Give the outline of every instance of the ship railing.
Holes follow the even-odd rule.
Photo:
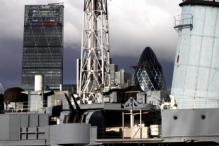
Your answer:
[[[50,107],[58,105],[68,105],[67,101],[60,101],[62,102],[55,100],[54,101],[49,103],[46,101],[39,101],[23,102],[19,102],[12,104],[14,105],[9,105],[7,108],[5,103],[4,108],[5,109],[7,110],[5,111],[9,111],[13,113],[28,112],[37,112],[41,111],[47,107],[43,107],[46,105]]]
[[[33,101],[31,102],[18,102],[13,104],[15,105],[10,105],[7,107],[5,107],[6,111],[9,111],[13,113],[28,112],[36,112],[40,111],[44,109],[43,106],[44,103],[45,105],[45,102]]]
[[[183,15],[178,15],[174,17],[174,28],[176,31],[180,31],[185,28],[190,28],[191,31],[193,28],[193,15],[191,14],[181,14]]]
[[[176,103],[178,108],[188,109],[192,109],[207,108],[219,108],[219,99],[211,98],[190,98],[192,99],[186,98],[176,98]]]

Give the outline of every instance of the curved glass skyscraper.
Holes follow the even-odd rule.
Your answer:
[[[137,63],[137,65],[135,68],[135,75],[134,73],[135,84],[140,86],[143,91],[147,91],[162,90],[166,90],[166,85],[165,80],[163,74],[162,68],[155,54],[150,47],[146,47],[142,53]]]

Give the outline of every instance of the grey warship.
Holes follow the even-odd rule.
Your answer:
[[[219,116],[218,104],[219,98],[219,67],[218,63],[219,33],[219,2],[216,0],[184,0],[179,5],[182,9],[182,14],[178,16],[174,17],[174,28],[178,34],[178,41],[175,60],[173,81],[171,91],[167,91],[162,68],[154,52],[150,47],[146,47],[143,51],[134,69],[134,86],[130,86],[130,75],[126,73],[122,70],[118,71],[116,65],[112,64],[110,57],[107,0],[84,0],[84,21],[82,35],[81,58],[77,60],[77,91],[68,90],[64,90],[51,82],[53,89],[49,89],[45,86],[48,76],[44,74],[42,70],[38,72],[34,72],[28,67],[24,67],[24,71],[33,73],[32,77],[25,75],[27,83],[34,78],[34,90],[24,90],[18,87],[10,88],[4,92],[0,87],[0,145],[5,146],[49,146],[82,145],[199,145],[218,145],[219,141],[219,130],[218,126]],[[38,53],[43,50],[39,48],[31,46],[31,41],[37,45],[34,31],[39,28],[47,34],[46,29],[51,31],[54,27],[54,32],[62,32],[62,16],[55,15],[57,7],[63,9],[63,5],[57,4],[50,4],[43,6],[34,6],[28,5],[25,13],[28,17],[25,20],[25,29],[33,35],[30,40],[26,39],[25,46],[28,60],[28,53]],[[62,38],[49,39],[45,36],[43,41],[37,41],[41,47],[46,44],[57,49],[56,56],[62,55],[62,48],[58,52],[58,42],[62,42]],[[60,67],[56,67],[57,74],[61,73]],[[47,52],[45,59],[50,57]],[[58,74],[56,80],[60,79]],[[51,13],[51,18],[47,16]]]

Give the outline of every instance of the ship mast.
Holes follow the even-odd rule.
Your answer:
[[[79,93],[79,94],[83,99],[95,95],[95,91],[103,88],[109,86],[109,69],[110,65],[109,48],[109,40],[108,23],[108,19],[107,0],[84,0],[84,13],[82,41],[81,53],[80,70]]]

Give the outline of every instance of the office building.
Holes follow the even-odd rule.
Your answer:
[[[143,91],[149,91],[162,90],[166,90],[166,85],[165,80],[163,74],[162,68],[155,54],[151,48],[150,47],[146,47],[142,53],[138,61],[137,66],[135,66],[135,75],[134,73],[135,84],[140,86]]]
[[[44,76],[44,88],[51,90],[57,90],[63,82],[63,27],[64,19],[63,21],[64,10],[64,6],[57,4],[50,4],[46,5],[25,5],[24,23],[23,46],[23,50],[22,73],[22,87],[26,90],[34,90],[34,77],[37,73]]]
[[[128,73],[123,69],[118,70],[118,66],[114,64],[110,64],[110,83],[112,87],[114,86],[118,86],[124,88],[131,86],[131,74]]]
[[[117,70],[118,72],[118,66],[114,64],[110,64],[110,84],[113,86],[117,85],[116,84],[116,79],[115,81],[116,75]]]

